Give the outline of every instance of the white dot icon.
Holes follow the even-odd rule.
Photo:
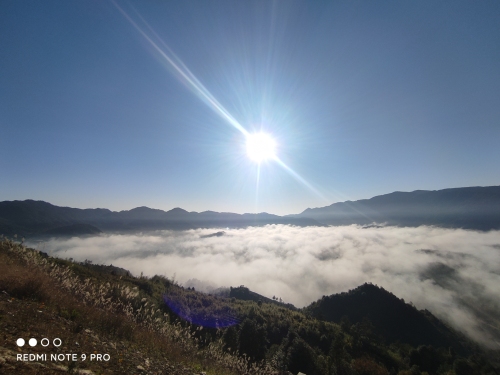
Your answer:
[[[25,340],[21,338],[19,338],[18,340],[17,338],[16,344],[20,347],[24,346],[25,342]]]
[[[32,347],[36,346],[37,344],[37,340],[35,338],[31,338],[29,341],[29,345]]]

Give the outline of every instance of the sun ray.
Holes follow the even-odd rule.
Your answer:
[[[157,39],[158,43],[153,40],[114,0],[110,0],[113,4],[125,18],[144,38],[160,55],[169,65],[174,71],[176,77],[183,83],[217,114],[245,136],[247,140],[253,136],[249,133],[209,91],[196,77],[189,69],[148,24],[143,17],[134,10],[137,15],[152,35]],[[295,179],[324,201],[330,201],[326,198],[308,182],[296,172],[282,161],[275,153],[273,141],[271,137],[263,143],[268,143],[268,149],[261,155],[254,158],[258,163],[256,192],[258,195],[260,176],[260,162],[267,159],[275,161],[279,165]],[[256,194],[256,200],[258,199]]]
[[[147,23],[143,18],[138,15],[147,27],[158,40],[163,47],[163,49],[121,8],[117,3],[112,0],[112,2],[120,12],[127,20],[145,39],[165,60],[174,70],[178,79],[185,84],[195,93],[211,108],[231,125],[241,132],[246,136],[250,133],[229,113],[205,87],[186,66],[158,36]]]
[[[274,155],[273,160],[278,164],[294,178],[299,182],[305,186],[312,192],[326,202],[329,202],[329,200],[301,176],[282,161],[279,157],[275,156]]]
[[[255,211],[258,212],[259,208],[259,192],[260,174],[260,162],[257,166],[256,186],[255,197]]]

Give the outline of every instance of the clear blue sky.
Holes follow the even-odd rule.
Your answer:
[[[122,2],[100,1],[23,1],[5,0],[0,3],[0,200],[33,199],[80,208],[106,207],[117,211],[144,205],[167,210],[177,206],[192,211],[265,212],[287,214],[340,201],[367,198],[388,192],[500,184],[500,1],[141,1]],[[257,164],[246,156],[245,136],[235,123],[250,133],[262,129],[272,135],[278,144],[277,156],[289,169],[272,160],[262,163],[257,185]],[[166,57],[184,72],[190,71],[202,93],[183,78]],[[209,103],[207,95],[217,101],[219,110]],[[221,110],[235,120],[230,122]]]

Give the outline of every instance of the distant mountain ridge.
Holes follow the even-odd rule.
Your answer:
[[[145,207],[139,207],[126,211],[115,212],[107,209],[82,209],[56,206],[43,201],[27,200],[23,201],[6,201],[0,202],[0,234],[25,236],[54,235],[89,235],[103,232],[116,232],[170,229],[179,230],[198,228],[209,228],[258,226],[269,224],[284,224],[301,226],[322,225],[313,219],[283,217],[266,213],[252,214],[221,213],[209,211],[199,213],[191,212],[178,208],[167,211]]]
[[[410,226],[431,225],[443,227],[483,230],[500,229],[500,186],[491,186],[487,187],[473,187],[455,188],[432,191],[418,190],[411,192],[395,192],[367,199],[335,203],[329,206],[318,208],[309,208],[297,215],[289,215],[286,217],[305,218],[313,219],[323,224],[332,225],[348,225],[352,224],[367,225],[376,223],[399,226]]]
[[[395,192],[367,199],[335,203],[329,206],[317,208],[309,208],[299,214],[280,216],[267,213],[249,214],[223,213],[211,211],[197,212],[189,212],[181,208],[177,208],[167,211],[145,207],[139,207],[126,211],[115,212],[108,209],[81,209],[56,206],[46,202],[33,200],[0,202],[0,234],[25,236],[36,235],[85,235],[95,234],[101,231],[108,232],[137,231],[167,229],[181,230],[199,228],[210,228],[259,226],[269,224],[279,224],[303,226],[346,225],[369,225],[378,224],[400,226],[410,226],[431,225],[443,227],[482,230],[500,229],[500,185],[487,187],[475,187],[455,188],[432,191],[418,190],[411,192]]]

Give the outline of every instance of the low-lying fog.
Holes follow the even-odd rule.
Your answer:
[[[411,228],[362,228],[358,226],[328,227],[309,227],[303,228],[279,225],[270,226],[226,230],[223,236],[206,236],[219,230],[205,229],[182,231],[161,231],[147,234],[109,235],[87,238],[53,239],[41,244],[29,244],[55,256],[83,261],[87,259],[99,264],[112,264],[129,270],[137,276],[142,272],[148,276],[161,274],[185,284],[189,279],[198,279],[211,286],[247,286],[252,290],[268,297],[276,296],[300,308],[325,295],[346,291],[368,281],[383,287],[408,302],[412,302],[420,309],[427,309],[479,342],[498,349],[500,345],[500,231],[481,232],[427,227]]]

